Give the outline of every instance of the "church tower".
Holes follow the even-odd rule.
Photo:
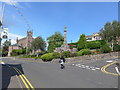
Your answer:
[[[33,32],[31,31],[27,31],[27,47],[29,47],[30,46],[33,39]]]
[[[27,35],[28,37],[32,37],[33,36],[33,32],[31,31],[27,31]]]

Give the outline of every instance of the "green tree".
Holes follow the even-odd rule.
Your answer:
[[[105,45],[101,47],[100,51],[103,53],[107,53],[111,52],[111,48],[107,45]]]
[[[3,44],[3,46],[8,47],[11,45],[11,42],[6,40]]]
[[[55,48],[60,47],[63,43],[64,39],[60,32],[54,32],[56,33],[51,36],[47,38],[48,44],[48,50],[49,52],[53,52]]]
[[[100,30],[100,34],[104,40],[107,40],[105,41],[109,42],[113,39],[112,36],[112,26],[110,22],[108,22],[103,26],[105,27]]]
[[[102,39],[107,41],[107,43],[111,44],[112,43],[116,44],[117,37],[118,39],[120,36],[120,23],[115,20],[112,22],[112,24],[109,22],[108,22],[103,26],[105,27],[100,30],[100,34],[102,38]]]
[[[46,44],[44,40],[40,35],[39,37],[35,38],[31,43],[31,45],[32,49],[36,51],[36,50],[40,49],[41,50],[45,50]]]
[[[85,49],[86,47],[86,38],[84,34],[83,34],[79,36],[81,37],[80,38],[77,45],[78,50]]]
[[[3,56],[7,56],[9,47],[11,44],[12,43],[6,40],[3,44],[2,55]]]

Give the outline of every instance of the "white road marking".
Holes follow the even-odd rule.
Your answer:
[[[99,68],[95,68],[99,70],[101,69]]]
[[[76,64],[75,66],[80,66]]]
[[[114,62],[111,60],[109,61],[105,61],[108,62]]]
[[[6,64],[3,62],[1,62],[1,64]]]
[[[85,66],[88,68],[90,66]]]
[[[95,69],[90,69],[93,70],[97,70]]]
[[[77,66],[78,67],[87,69],[95,71],[96,70],[100,70],[100,68],[87,66],[86,65],[78,64],[71,64]]]

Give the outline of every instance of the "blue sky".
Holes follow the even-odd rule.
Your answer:
[[[113,22],[111,21],[116,20],[118,20],[118,3],[116,2],[74,2],[44,2],[19,2],[17,5],[17,6],[20,10],[24,16],[28,21],[33,29],[34,37],[41,36],[45,39],[53,34],[57,31],[61,32],[63,35],[64,26],[67,26],[67,41],[69,42],[72,40],[74,42],[78,41],[80,34],[83,34],[90,35],[95,32],[99,32],[99,31],[104,25],[107,21]],[[10,37],[15,40],[16,39],[14,38],[19,35],[20,38],[24,36],[26,36],[26,32],[28,28],[23,19],[11,5],[6,5],[5,9],[4,26],[9,28],[9,33],[13,34],[15,37]]]

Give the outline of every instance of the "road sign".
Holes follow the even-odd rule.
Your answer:
[[[2,35],[4,36],[1,38],[6,39],[9,37],[7,35]]]
[[[3,33],[2,37],[3,39],[7,39],[8,37],[8,28],[3,28]]]

